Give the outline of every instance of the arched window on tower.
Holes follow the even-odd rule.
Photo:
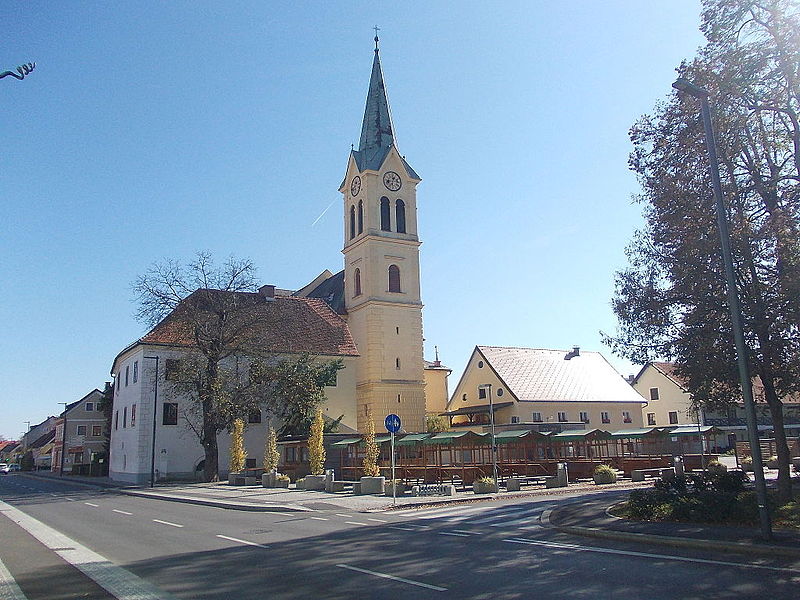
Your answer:
[[[354,296],[358,296],[362,294],[361,286],[361,282],[360,269],[356,268],[354,272]]]
[[[381,224],[381,231],[391,231],[390,214],[390,202],[388,198],[382,197],[380,202]]]
[[[398,233],[406,233],[406,224],[405,205],[402,199],[398,199],[396,202],[396,229]]]
[[[359,235],[363,233],[363,201],[359,200],[358,209],[358,233]]]
[[[389,286],[388,291],[391,292],[401,292],[400,277],[400,271],[398,265],[390,265],[388,269],[388,282]]]
[[[350,239],[353,239],[355,236],[355,207],[351,205],[350,210]]]

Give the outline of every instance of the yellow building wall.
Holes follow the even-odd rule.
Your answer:
[[[647,418],[648,413],[654,413],[656,426],[670,426],[669,415],[671,411],[677,412],[678,420],[677,425],[697,424],[697,416],[691,406],[691,395],[685,392],[673,381],[655,368],[650,364],[633,385],[634,389],[642,396],[646,403],[642,408],[642,418],[645,426],[649,426]],[[659,399],[654,401],[650,399],[650,388],[658,388]]]

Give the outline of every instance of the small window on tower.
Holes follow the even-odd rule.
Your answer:
[[[405,205],[403,200],[399,199],[396,202],[396,228],[398,233],[406,233],[406,228]]]
[[[401,368],[400,363],[400,357],[396,358],[396,369],[400,370],[399,369]]]
[[[356,268],[354,272],[354,296],[359,296],[362,294],[361,283],[360,269]]]
[[[391,225],[390,202],[388,198],[382,196],[380,203],[381,225],[381,231],[391,231]]]
[[[358,209],[358,234],[359,234],[363,233],[363,201],[359,200]]]
[[[356,227],[355,222],[355,207],[351,205],[350,210],[350,239],[353,239],[355,236]]]
[[[390,265],[388,269],[388,274],[389,292],[401,292],[400,277],[400,271],[398,265]]]

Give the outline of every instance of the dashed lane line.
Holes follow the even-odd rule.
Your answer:
[[[120,514],[131,516],[133,513],[117,509],[112,509],[113,512]]]
[[[405,531],[419,531],[418,529],[410,527],[396,526],[390,526],[389,529]]]
[[[27,600],[27,599],[15,580],[13,576],[1,560],[0,561],[0,597],[4,600]]]
[[[362,522],[346,521],[345,523],[347,524],[365,526],[369,524]]]
[[[161,520],[157,519],[152,519],[153,522],[177,528],[182,528],[185,526],[180,524],[179,524]]]
[[[369,521],[381,523],[385,523],[389,522],[388,520],[373,518],[368,518],[367,520]]]
[[[365,574],[400,582],[419,587],[436,591],[447,591],[447,588],[433,585],[387,574],[360,568],[344,564],[336,564],[337,567]]]
[[[219,534],[215,536],[222,539],[224,539],[246,545],[258,547],[264,549],[268,549],[268,546],[254,542],[240,539]]]
[[[322,517],[311,516],[310,519],[314,520],[327,521],[330,519]]]
[[[449,536],[460,537],[470,537],[471,534],[467,533],[447,532],[438,532],[439,535]]]
[[[114,564],[104,557],[65,535],[12,506],[0,500],[0,508],[15,522],[52,551],[79,570],[119,600],[176,600],[174,596],[125,569]]]
[[[99,505],[88,502],[84,502],[84,504],[93,507],[99,507]]]
[[[517,538],[502,540],[511,543],[546,547],[550,548],[628,556],[651,558],[684,562],[736,567],[793,573],[800,574],[800,570],[791,568],[767,566],[736,562],[686,557],[680,556],[621,550],[609,548],[585,546],[555,542]]]

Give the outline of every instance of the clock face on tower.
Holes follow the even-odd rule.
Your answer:
[[[352,196],[357,196],[361,189],[361,180],[359,176],[356,176],[352,179],[350,191]]]
[[[398,191],[401,187],[402,183],[400,177],[395,171],[389,171],[384,174],[383,178],[383,182],[386,188],[392,191]]]

